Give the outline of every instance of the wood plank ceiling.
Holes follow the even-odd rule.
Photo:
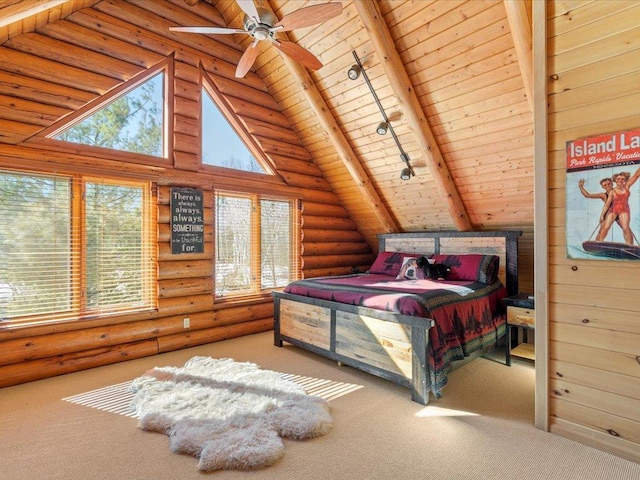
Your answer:
[[[517,61],[530,55],[530,24],[523,9],[511,0],[382,0],[375,3],[341,0],[344,10],[341,16],[313,27],[287,32],[288,38],[313,52],[325,66],[314,72],[297,66],[265,41],[259,44],[260,53],[251,71],[260,76],[326,179],[369,244],[376,248],[376,234],[386,231],[437,230],[479,230],[509,228],[533,228],[533,127],[528,95],[530,72]],[[0,44],[20,34],[42,30],[47,23],[64,18],[77,10],[94,7],[101,0],[48,1],[25,0],[4,2],[0,8]],[[212,18],[202,4],[211,2],[217,9],[224,25],[241,29],[244,15],[234,0],[168,0],[175,17],[166,19],[176,24],[212,25]],[[405,182],[399,177],[404,164],[391,134],[380,136],[374,131],[382,116],[363,78],[348,80],[347,71],[354,62],[353,51],[357,53],[404,150],[408,153],[416,176]],[[273,10],[277,18],[318,1],[256,0],[257,5]],[[246,35],[215,37],[240,53],[252,40]],[[103,0],[118,7],[119,1]]]

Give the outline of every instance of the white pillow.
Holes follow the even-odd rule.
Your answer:
[[[412,280],[420,279],[420,278],[424,279],[424,274],[423,269],[417,266],[417,257],[405,257],[401,267],[399,273],[396,278],[398,280],[403,280],[407,279]]]

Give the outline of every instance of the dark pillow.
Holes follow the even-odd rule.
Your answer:
[[[405,254],[400,252],[390,252],[386,251],[384,252],[379,252],[375,261],[369,270],[369,273],[374,274],[382,274],[396,277],[400,270]]]
[[[435,280],[446,280],[450,273],[451,269],[447,265],[441,264],[431,264],[427,263],[422,266],[425,276],[425,278]]]
[[[494,283],[497,279],[499,264],[499,257],[494,255],[470,254],[451,255],[441,254],[435,254],[430,258],[434,259],[436,264],[444,264],[450,268],[450,272],[447,280],[464,280],[475,281],[487,284]]]

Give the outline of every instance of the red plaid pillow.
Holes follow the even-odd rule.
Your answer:
[[[499,257],[494,255],[470,254],[453,255],[439,254],[434,254],[431,258],[435,260],[435,263],[442,264],[449,266],[451,270],[447,279],[450,280],[466,280],[479,282],[487,284],[494,283],[497,279],[499,264]]]
[[[369,270],[369,273],[374,274],[382,274],[392,276],[397,276],[401,268],[404,257],[410,255],[399,252],[392,252],[386,251],[384,252],[380,252]]]

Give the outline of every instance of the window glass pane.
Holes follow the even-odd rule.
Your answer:
[[[70,238],[71,228],[70,206],[71,186],[69,179],[50,176],[26,175],[0,172],[0,274],[0,319],[70,310],[71,304],[71,242]]]
[[[285,286],[289,283],[290,277],[291,255],[291,205],[289,201],[261,200],[260,204],[261,220],[261,289]]]
[[[91,183],[87,183],[85,198],[86,266],[86,302],[89,309],[138,304],[144,300],[143,279],[146,272],[145,260],[143,256],[144,231],[143,218],[143,189],[136,187]]]
[[[164,155],[163,149],[164,89],[164,73],[160,72],[136,88],[117,98],[84,120],[72,126],[54,138],[60,140],[87,145],[150,155],[160,157]]]
[[[231,292],[250,291],[252,283],[251,260],[251,229],[252,207],[250,198],[222,195],[216,195],[216,241],[215,292],[217,296],[223,296]]]
[[[208,93],[203,88],[202,93],[202,164],[231,168],[251,172],[266,173],[262,167],[217,107]]]

